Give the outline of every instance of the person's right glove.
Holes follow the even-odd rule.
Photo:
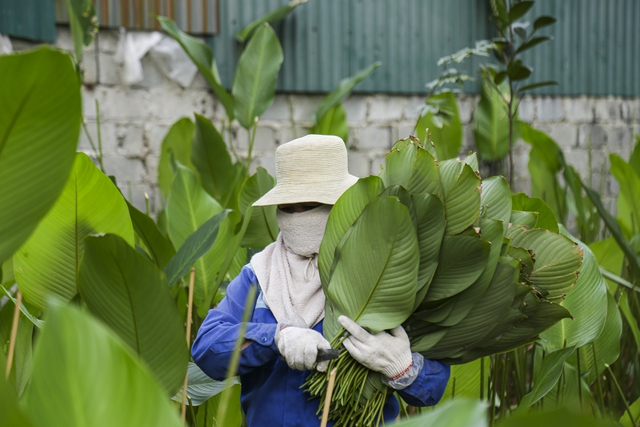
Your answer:
[[[316,362],[318,351],[320,349],[330,349],[331,345],[321,334],[312,329],[286,325],[278,329],[275,338],[275,342],[280,353],[284,358],[290,368],[298,370],[308,370],[313,369]],[[316,369],[322,372],[326,371],[329,363],[328,360],[317,364]]]

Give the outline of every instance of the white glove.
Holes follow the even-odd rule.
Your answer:
[[[342,342],[344,346],[355,360],[370,369],[381,373],[392,380],[402,375],[413,365],[413,360],[408,336],[401,325],[388,332],[383,331],[375,335],[369,333],[352,320],[345,316],[339,316],[338,321],[351,335]]]
[[[330,349],[331,345],[321,334],[312,329],[286,325],[277,331],[275,338],[276,345],[280,353],[284,358],[290,368],[298,370],[308,370],[313,369],[316,362],[318,351],[320,349]],[[317,364],[316,369],[322,372],[326,371],[329,363],[328,360]]]

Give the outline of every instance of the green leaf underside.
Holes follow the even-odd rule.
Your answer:
[[[79,291],[89,310],[114,331],[139,357],[145,361],[168,393],[173,393],[179,388],[185,376],[188,357],[180,316],[169,293],[166,281],[161,271],[132,248],[118,236],[108,234],[102,237],[89,237],[85,239],[86,247],[79,273]]]
[[[165,392],[148,370],[115,335],[99,322],[70,305],[55,304],[50,311],[34,354],[33,378],[24,398],[25,407],[36,426],[57,425],[71,427],[129,425],[166,427],[179,427],[181,423],[175,410],[169,402]]]
[[[11,256],[30,236],[55,202],[63,189],[73,165],[81,122],[81,104],[80,87],[73,63],[69,55],[47,46],[30,51],[0,56],[0,68],[2,72],[0,83],[0,103],[3,107],[0,116],[0,215],[0,264]]]
[[[98,170],[86,154],[78,153],[70,176],[58,200],[29,239],[14,257],[14,270],[19,287],[27,301],[41,309],[45,308],[47,295],[52,295],[67,301],[77,294],[77,272],[84,249],[84,239],[87,235],[110,233],[119,235],[133,247],[134,241],[134,233],[126,202],[121,194],[108,177]]]

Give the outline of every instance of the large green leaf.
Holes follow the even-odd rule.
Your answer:
[[[201,186],[196,175],[184,167],[179,166],[167,204],[166,212],[170,239],[178,250],[193,233],[208,220],[223,210],[220,204],[208,194]],[[196,273],[194,295],[194,303],[199,307],[204,301],[211,300],[217,272],[222,260],[218,258],[212,249],[194,263]],[[223,243],[219,232],[217,242]]]
[[[188,35],[180,30],[174,21],[168,18],[159,16],[157,19],[165,31],[179,43],[198,69],[223,105],[229,120],[232,121],[234,117],[234,101],[225,88],[222,86],[217,66],[211,48],[201,41]]]
[[[481,194],[482,218],[497,219],[503,221],[504,231],[508,228],[512,207],[512,200],[510,188],[506,178],[499,176],[494,176],[482,181],[481,188]]]
[[[176,254],[164,268],[164,272],[166,276],[168,285],[173,286],[180,278],[188,273],[193,264],[211,250],[217,238],[222,221],[226,218],[229,211],[224,210],[208,220],[202,225],[192,234],[187,239]]]
[[[483,272],[491,249],[489,243],[476,237],[460,235],[462,236],[445,236],[440,247],[439,263],[424,301],[439,301],[458,294],[473,284]]]
[[[631,165],[625,162],[621,157],[614,153],[609,156],[611,167],[611,172],[618,182],[620,189],[617,202],[618,210],[618,219],[623,229],[627,234],[627,238],[640,231],[640,196],[640,177],[636,174]]]
[[[386,186],[401,185],[412,194],[426,193],[437,194],[442,192],[441,182],[438,165],[431,153],[424,149],[419,147],[415,140],[408,139],[399,141],[395,144],[391,152],[386,155],[385,162],[385,166],[380,175]]]
[[[632,333],[632,335],[636,344],[636,348],[640,348],[640,329],[638,326],[638,322],[632,311],[628,301],[627,293],[622,293],[618,301],[618,305]]]
[[[360,215],[367,204],[381,193],[384,189],[383,181],[379,177],[369,176],[370,177],[360,179],[344,193],[335,204],[330,213],[321,245],[319,251],[318,262],[321,279],[324,289],[329,284],[331,276],[331,270],[333,267],[336,248],[348,230]]]
[[[315,124],[310,128],[309,133],[315,134],[334,135],[339,137],[346,143],[348,142],[349,130],[346,111],[342,103],[339,103],[332,107],[320,120],[317,124]]]
[[[190,119],[185,117],[174,123],[165,137],[162,142],[158,167],[158,184],[166,198],[169,196],[171,188],[175,175],[171,165],[171,158],[193,171],[197,171],[191,161],[192,145],[192,139],[194,135],[194,123]]]
[[[276,240],[279,230],[276,218],[276,214],[277,206],[272,205],[268,206],[257,206],[252,209],[250,223],[241,243],[242,247],[263,248]],[[257,172],[244,182],[239,199],[240,212],[246,212],[251,205],[275,186],[275,180],[263,167],[258,167]]]
[[[244,128],[249,129],[254,125],[254,119],[262,115],[274,101],[276,85],[279,71],[283,61],[283,52],[279,40],[272,28],[266,23],[256,30],[239,59],[232,86],[232,91],[235,107],[235,115],[238,121]]]
[[[90,0],[66,0],[69,24],[71,29],[71,33],[74,44],[74,49],[76,56],[76,60],[78,64],[82,64],[82,56],[84,47],[90,45],[94,38],[98,30],[97,17],[94,2]]]
[[[416,194],[412,196],[412,204],[417,225],[416,232],[420,254],[420,261],[418,273],[418,288],[419,292],[416,296],[415,306],[418,306],[428,291],[429,286],[439,264],[439,254],[445,229],[445,221],[444,208],[441,201],[437,196],[428,194]]]
[[[182,321],[168,290],[166,280],[160,270],[132,248],[118,236],[108,234],[102,237],[86,237],[85,242],[85,252],[79,271],[79,291],[89,310],[108,326],[146,363],[169,394],[178,390],[186,373],[188,354],[185,344]]]
[[[507,155],[509,148],[509,120],[507,112],[507,106],[502,96],[508,96],[501,88],[503,95],[487,81],[483,79],[481,94],[479,103],[474,115],[473,131],[479,155],[485,160],[489,161],[501,159]],[[516,127],[514,123],[514,131]]]
[[[630,156],[629,163],[629,164],[633,169],[636,174],[640,177],[640,135],[635,136],[636,140],[636,144]]]
[[[235,185],[235,173],[233,165],[224,140],[210,120],[198,114],[195,114],[195,131],[193,138],[191,157],[191,161],[199,173],[203,187],[211,195],[223,206],[227,207],[232,198],[233,192]]]
[[[206,374],[193,362],[189,362],[188,367],[188,376],[187,395],[189,399],[189,405],[198,406],[205,402],[210,398],[220,393],[229,387],[240,383],[235,377],[232,381],[217,381],[211,378]],[[181,389],[172,399],[178,402],[182,402],[183,389]]]
[[[25,408],[35,426],[68,427],[106,427],[130,425],[156,427],[181,427],[177,413],[168,400],[166,394],[157,381],[117,336],[100,323],[71,305],[52,304],[49,315],[34,354],[33,378],[24,398]]]
[[[32,427],[33,425],[28,418],[20,406],[15,390],[12,384],[5,380],[5,376],[3,374],[0,378],[0,413],[2,414],[2,418],[0,421],[0,425],[8,427],[18,426],[23,427]],[[6,366],[6,357],[3,351],[0,351],[0,366]]]
[[[428,100],[428,104],[432,107],[428,112],[420,117],[416,125],[416,136],[423,141],[427,141],[427,128],[430,135],[430,139],[434,145],[438,160],[444,160],[453,158],[458,156],[462,144],[463,134],[463,130],[455,95],[453,92],[442,92],[432,96]],[[437,113],[433,113],[432,109],[436,109]]]
[[[443,426],[450,427],[486,427],[488,424],[486,412],[486,403],[469,399],[462,398],[447,401],[439,405],[433,410],[417,416],[392,424],[393,427],[439,427]]]
[[[255,30],[265,23],[273,25],[285,19],[294,8],[302,4],[306,3],[307,0],[292,0],[287,4],[276,9],[264,15],[252,22],[241,30],[237,31],[234,35],[237,40],[242,43],[249,39]]]
[[[398,326],[411,314],[413,298],[416,291],[419,256],[417,239],[407,208],[394,197],[379,197],[368,204],[350,229],[349,233],[336,249],[334,265],[328,286],[324,287],[327,298],[328,315],[335,317],[345,315],[364,327],[375,333]],[[361,248],[376,248],[376,251],[364,252]]]
[[[55,202],[63,188],[71,170],[81,122],[81,102],[79,82],[70,56],[54,49],[45,47],[29,52],[0,56],[0,103],[2,110],[0,117],[0,207],[0,264],[10,257],[28,238]]]
[[[549,391],[557,382],[562,372],[563,362],[575,351],[575,347],[568,347],[546,354],[543,359],[541,367],[536,376],[533,380],[534,384],[532,391],[524,396],[515,412],[521,412],[527,410],[535,403],[545,396]]]
[[[607,311],[605,324],[601,334],[595,341],[580,348],[581,367],[583,373],[588,371],[587,380],[590,385],[596,380],[597,376],[602,374],[606,369],[606,365],[612,365],[618,358],[620,354],[620,341],[622,333],[622,320],[618,306],[613,296],[610,294],[607,295]]]
[[[515,247],[521,247],[531,251],[535,261],[533,271],[527,276],[533,287],[549,300],[561,300],[573,286],[577,279],[577,274],[581,264],[582,256],[582,249],[566,237],[546,230],[539,229],[525,230],[513,238],[511,245]]]
[[[601,333],[604,327],[607,313],[607,289],[606,284],[600,272],[596,258],[586,245],[572,236],[563,226],[560,232],[579,245],[583,252],[583,260],[578,279],[561,304],[572,314],[573,319],[564,319],[540,335],[548,351],[553,351],[568,346],[581,347],[595,340]]]
[[[617,275],[621,274],[624,259],[624,255],[619,245],[618,245],[613,237],[609,237],[609,238],[592,243],[589,247],[596,258],[599,266],[612,273]],[[615,293],[618,286],[616,284],[605,277],[611,293]]]
[[[175,249],[169,240],[160,232],[153,219],[140,211],[127,201],[127,205],[135,233],[137,237],[143,245],[150,257],[159,268],[163,268],[175,254]]]
[[[533,212],[537,214],[537,220],[534,227],[537,228],[543,228],[558,233],[559,231],[558,226],[558,222],[553,212],[547,204],[542,199],[529,197],[524,193],[517,193],[512,196],[512,209],[516,211]]]
[[[442,162],[440,162],[440,170],[443,188],[443,199],[447,221],[446,234],[451,235],[460,233],[472,226],[478,217],[481,198],[480,193],[481,180],[474,171],[472,167],[455,159]]]
[[[631,413],[635,420],[630,419],[628,411],[624,412],[619,421],[623,427],[637,427],[637,421],[640,420],[640,399],[638,399],[632,404],[631,404],[629,408]]]
[[[84,239],[87,235],[110,233],[119,235],[133,247],[134,241],[134,232],[125,200],[111,180],[96,168],[87,155],[78,152],[71,174],[59,199],[29,239],[14,256],[14,270],[19,287],[27,301],[41,309],[46,306],[46,296],[52,294],[61,299],[69,300],[77,294],[77,272],[84,248]]]
[[[313,117],[314,124],[317,125],[322,119],[332,108],[341,103],[349,96],[356,85],[360,82],[365,79],[377,68],[383,63],[379,62],[375,62],[352,76],[344,79],[340,81],[336,88],[325,97],[318,106]]]

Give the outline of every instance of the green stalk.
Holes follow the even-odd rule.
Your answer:
[[[632,425],[636,425],[634,416],[625,397],[620,385],[616,377],[608,364],[605,363],[605,367],[609,372],[619,393],[619,394],[623,401],[626,410],[632,423]]]
[[[582,386],[581,379],[581,370],[580,353],[579,348],[576,348],[577,361],[578,381],[578,392],[580,408],[581,412],[582,412],[583,407],[582,402],[582,391],[581,384]]]
[[[246,301],[240,329],[236,342],[235,348],[231,358],[227,373],[225,388],[221,397],[220,404],[217,415],[218,425],[223,426],[225,425],[224,421],[225,421],[227,409],[231,395],[231,385],[238,369],[240,355],[245,338],[244,336],[249,318],[252,313],[251,309],[255,300],[256,291],[256,287],[251,286]]]
[[[600,411],[604,411],[603,391],[602,389],[601,376],[599,372],[598,371],[597,354],[595,346],[595,345],[592,341],[592,348],[594,356],[594,367],[597,381],[599,401],[600,401]]]
[[[483,356],[481,359],[480,378],[480,400],[484,400],[484,387],[485,363],[485,359]]]
[[[98,159],[101,169],[104,174],[103,155],[102,147],[101,128],[101,124],[99,104],[97,98],[95,101],[96,112],[97,124],[98,147]]]

